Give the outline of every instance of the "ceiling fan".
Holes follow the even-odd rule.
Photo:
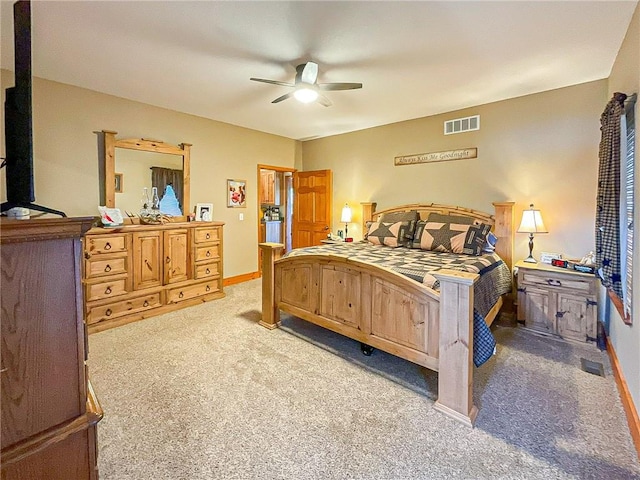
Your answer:
[[[332,105],[332,101],[320,92],[323,91],[332,91],[358,89],[362,88],[362,83],[329,83],[317,84],[318,70],[318,65],[313,62],[307,62],[296,66],[296,75],[294,83],[290,83],[272,80],[257,78],[249,78],[253,81],[289,87],[296,89],[279,97],[270,103],[278,103],[293,96],[302,103],[310,103],[317,100],[322,105],[327,107]]]

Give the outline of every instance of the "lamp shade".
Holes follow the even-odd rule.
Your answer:
[[[346,223],[348,223],[352,221],[352,211],[348,204],[344,204],[346,205],[342,208],[341,217],[341,222]]]
[[[523,211],[522,218],[520,225],[517,231],[519,233],[549,233],[545,226],[539,209],[534,209],[534,205],[530,204],[530,209]]]

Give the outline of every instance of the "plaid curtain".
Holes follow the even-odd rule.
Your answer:
[[[604,286],[611,290],[621,298],[623,297],[621,279],[620,246],[620,120],[624,112],[624,100],[628,97],[622,93],[614,93],[601,116],[601,140],[599,150],[599,171],[597,193],[596,224],[596,266],[601,270],[602,282]]]

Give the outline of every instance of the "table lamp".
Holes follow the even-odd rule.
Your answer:
[[[529,233],[529,256],[523,261],[530,263],[538,263],[532,254],[534,233],[549,233],[544,224],[540,211],[541,210],[534,209],[534,205],[530,203],[530,208],[523,211],[521,223],[517,231],[519,233]]]
[[[342,208],[341,217],[341,222],[345,223],[345,241],[348,241],[346,242],[353,240],[348,237],[348,225],[352,220],[352,211],[348,204],[344,204],[346,205]]]

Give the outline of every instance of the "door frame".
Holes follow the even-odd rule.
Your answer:
[[[260,172],[262,169],[273,170],[277,172],[286,173],[288,172],[292,174],[298,171],[296,168],[290,167],[286,167],[263,164],[257,164],[257,195],[256,199],[257,205],[257,233],[258,243],[260,243],[261,223],[261,205],[260,201],[261,197],[261,179]],[[261,258],[262,252],[260,248],[258,248],[257,257],[258,255],[258,272],[261,277],[262,274],[262,263]],[[292,233],[285,228],[285,235],[291,235]],[[284,203],[286,204],[286,198],[287,192],[285,188],[285,198]],[[290,216],[294,213],[287,211],[287,215]]]

